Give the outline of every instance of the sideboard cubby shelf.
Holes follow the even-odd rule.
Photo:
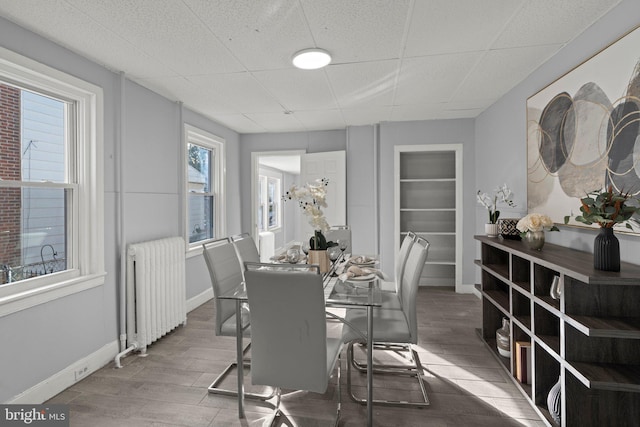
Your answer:
[[[561,385],[561,427],[585,427],[609,425],[622,426],[637,425],[640,413],[640,311],[637,307],[640,296],[640,266],[622,262],[621,272],[604,272],[593,269],[593,254],[546,243],[542,251],[530,251],[523,242],[483,236],[475,236],[480,243],[480,259],[475,261],[481,270],[481,283],[475,286],[482,296],[482,327],[480,335],[547,426],[556,426],[547,407],[547,397],[552,387],[559,381]],[[522,384],[517,379],[515,358],[517,341],[531,342],[531,384]],[[497,351],[495,335],[505,317],[511,322],[512,358],[501,357]],[[550,296],[551,283],[557,275],[563,289],[558,300]]]

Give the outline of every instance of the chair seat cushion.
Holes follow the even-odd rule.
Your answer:
[[[373,308],[373,342],[379,342],[402,343],[418,343],[416,339],[412,338],[406,318],[403,311],[395,309]],[[353,341],[364,341],[363,337],[352,329],[355,327],[366,336],[367,326],[367,311],[364,309],[354,309],[346,309],[345,321],[347,322],[343,328],[343,333],[342,337],[344,344]]]
[[[380,280],[379,282],[380,290],[384,292],[389,292],[396,293],[397,291],[396,281],[384,281]]]
[[[396,293],[386,292],[382,292],[381,295],[382,309],[391,310],[402,310],[402,304],[399,297]]]

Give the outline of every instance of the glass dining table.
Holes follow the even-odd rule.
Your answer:
[[[328,272],[323,275],[323,284],[326,307],[353,308],[361,308],[367,311],[367,331],[359,331],[367,343],[366,349],[368,366],[372,366],[373,358],[373,309],[382,305],[381,292],[377,276],[368,281],[361,281],[355,285],[349,282],[344,282],[335,274],[340,265],[347,263],[347,258],[343,255],[334,262]],[[239,418],[244,418],[244,375],[242,322],[236,322],[236,338],[238,409]],[[234,300],[236,305],[236,313],[240,313],[242,304],[249,303],[244,282],[226,293],[217,296],[217,298],[228,300]],[[373,423],[373,369],[367,369],[367,426],[371,427]],[[344,327],[349,327],[343,318],[332,315],[345,323]],[[265,264],[266,268],[270,264]]]

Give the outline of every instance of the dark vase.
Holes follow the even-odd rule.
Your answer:
[[[601,227],[599,234],[595,237],[594,244],[594,268],[598,270],[609,271],[620,271],[620,253],[619,242],[617,238],[614,234],[613,229],[609,227]]]

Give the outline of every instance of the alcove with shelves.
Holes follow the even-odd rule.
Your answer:
[[[483,236],[475,236],[480,243],[480,259],[475,262],[479,266],[481,283],[475,286],[482,296],[482,325],[479,334],[547,426],[557,426],[547,408],[547,397],[552,387],[560,380],[561,388],[561,427],[574,426],[637,425],[640,414],[640,314],[636,304],[640,299],[640,266],[623,262],[619,273],[594,270],[592,254],[546,243],[542,251],[530,250],[523,242]],[[517,381],[516,341],[528,341],[531,345],[531,372],[530,385]],[[512,346],[510,358],[501,357],[497,351],[495,335],[505,317],[509,320]],[[551,284],[557,275],[563,291],[557,300],[550,296]]]
[[[462,144],[431,144],[429,145],[401,145],[394,147],[395,181],[395,246],[397,251],[403,239],[409,231],[416,233],[430,242],[429,253],[426,263],[429,267],[424,269],[419,284],[423,286],[461,286],[462,259],[461,228],[461,198]]]

